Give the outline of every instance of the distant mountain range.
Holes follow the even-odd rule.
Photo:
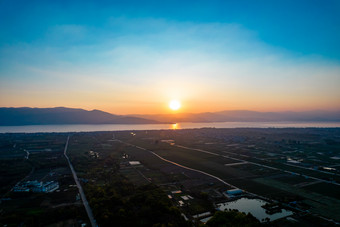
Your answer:
[[[24,107],[22,108],[0,108],[0,125],[4,126],[27,125],[37,125],[60,124],[154,124],[161,123],[154,120],[139,118],[140,117],[126,116],[116,115],[105,112],[99,110],[95,110],[89,111],[82,109],[77,109],[60,107],[52,108],[32,108]]]
[[[326,111],[318,110],[314,111],[294,112],[290,111],[282,112],[262,112],[243,110],[234,110],[230,111],[211,112],[201,113],[197,113],[193,114],[189,113],[177,114],[165,114],[143,115],[129,115],[129,116],[145,118],[146,119],[151,119],[162,122],[276,122],[280,121],[303,122],[340,122],[340,111]]]
[[[18,108],[0,108],[0,125],[4,126],[27,125],[67,124],[150,124],[186,122],[276,122],[280,121],[301,122],[340,122],[340,111],[323,111],[319,110],[315,111],[293,112],[289,111],[285,112],[261,112],[242,110],[200,113],[159,114],[145,115],[116,115],[98,110],[86,111],[88,110],[61,107],[51,108],[30,108],[26,107]]]

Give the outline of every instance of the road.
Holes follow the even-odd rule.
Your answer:
[[[75,171],[67,155],[67,150],[70,136],[68,136],[65,147],[64,151],[64,155],[66,158],[70,167],[73,176],[79,191],[79,193],[80,195],[85,208],[89,219],[92,227],[96,227],[99,225],[97,225],[95,220],[91,209],[89,205],[85,195],[82,187],[79,181]]]
[[[237,187],[226,182],[220,178],[211,174],[207,173],[203,171],[191,168],[166,159],[155,153],[142,147],[132,144],[116,139],[115,140],[115,141],[120,142],[133,147],[146,151],[154,155],[160,159],[167,162],[180,167],[206,175],[211,177],[233,188],[237,188]],[[206,151],[201,149],[192,148],[179,145],[174,145],[176,146],[185,149],[194,150],[205,153],[226,158],[228,158],[239,161],[249,163],[263,167],[269,168],[270,169],[279,170],[288,173],[292,174],[296,174],[296,173],[268,166],[253,162],[251,162],[241,159],[231,157],[224,155],[217,154],[213,152]],[[245,192],[249,194],[265,200],[274,202],[278,203],[278,201],[262,196],[250,192],[243,189],[241,189]],[[280,203],[283,205],[292,209],[292,210],[301,212],[305,214],[306,213],[310,213],[307,211],[296,207],[292,207],[290,204],[284,203]],[[318,217],[336,224],[340,224],[335,221],[331,219],[326,218],[319,215],[317,215]],[[318,180],[324,181],[323,179],[313,178],[315,177],[309,177]],[[303,176],[307,176],[305,175],[300,175]]]
[[[188,167],[172,161],[166,159],[157,154],[152,151],[146,149],[142,147],[132,144],[116,139],[116,141],[123,143],[127,145],[132,146],[139,149],[146,151],[152,154],[160,159],[164,161],[180,167],[185,169],[200,173],[204,175],[208,176],[217,180],[226,185],[227,185],[232,188],[236,189],[237,187],[227,182],[216,176],[203,171]],[[250,192],[245,190],[242,190],[245,192],[251,195],[255,196],[269,200],[269,199],[264,197]]]
[[[154,155],[160,159],[167,162],[180,167],[186,169],[200,173],[206,175],[215,179],[226,185],[235,189],[238,188],[242,190],[249,195],[262,199],[266,201],[270,201],[273,202],[278,203],[278,201],[259,195],[246,190],[242,189],[231,184],[214,175],[210,174],[206,172],[188,167],[177,163],[166,159],[157,154],[152,151],[146,149],[142,147],[131,144],[117,139],[114,141],[117,141],[125,144],[148,152]],[[296,211],[305,212],[307,212],[303,210],[295,207],[292,207],[290,204],[282,203],[284,205]],[[193,150],[198,150],[202,152],[210,154],[217,155],[217,154],[202,150],[193,148]],[[180,147],[185,148],[187,148],[182,146]],[[323,218],[326,220],[329,220],[325,218]],[[188,148],[189,150],[190,149],[192,148]]]
[[[340,183],[335,182],[331,182],[331,181],[315,177],[304,174],[302,174],[295,172],[282,169],[279,168],[266,165],[257,163],[252,161],[246,160],[239,158],[231,157],[227,155],[223,155],[212,152],[207,151],[205,150],[194,148],[192,148],[180,145],[173,145],[175,146],[184,149],[192,150],[197,151],[204,153],[210,154],[215,156],[219,156],[225,158],[230,159],[241,162],[245,162],[262,167],[270,169],[284,172],[290,174],[295,175],[299,175],[303,177],[308,178],[322,182],[333,184],[339,186],[340,186]],[[234,153],[224,151],[222,152],[230,154],[234,155]],[[250,156],[242,155],[238,155],[241,156],[242,156],[250,158]]]
[[[20,184],[22,182],[31,176],[35,170],[35,166],[34,168],[33,166],[29,174],[27,175],[19,181],[18,181],[16,185]],[[7,195],[13,191],[14,187],[12,187],[9,191],[4,194],[3,195],[0,200],[1,202],[1,199],[6,198]]]

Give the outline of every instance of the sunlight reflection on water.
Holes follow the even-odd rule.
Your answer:
[[[340,128],[340,122],[218,122],[216,123],[187,123],[165,124],[98,124],[58,125],[38,125],[16,126],[0,126],[0,133],[7,133],[5,132],[14,133],[22,132],[24,133],[47,132],[79,132],[102,131],[115,131],[138,130],[150,130],[173,129],[217,128],[309,128],[313,127],[320,128]]]

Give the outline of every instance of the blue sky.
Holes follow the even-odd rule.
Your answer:
[[[338,90],[340,83],[340,1],[139,1],[53,1],[4,1],[0,2],[0,97],[0,106],[71,106],[91,109],[96,108],[118,113],[164,112],[164,103],[173,98],[180,99],[185,104],[183,109],[188,112],[212,111],[228,109],[281,110],[331,109],[340,109],[340,94]]]

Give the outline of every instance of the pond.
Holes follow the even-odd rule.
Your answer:
[[[255,217],[262,222],[263,222],[265,218],[269,218],[270,220],[271,221],[288,216],[292,215],[293,213],[294,212],[288,210],[282,209],[281,212],[276,213],[272,214],[267,214],[265,209],[260,206],[264,206],[267,202],[259,199],[240,198],[240,199],[230,202],[223,203],[217,204],[217,208],[222,211],[230,209],[232,210],[235,209],[241,212],[248,213],[250,213]]]

